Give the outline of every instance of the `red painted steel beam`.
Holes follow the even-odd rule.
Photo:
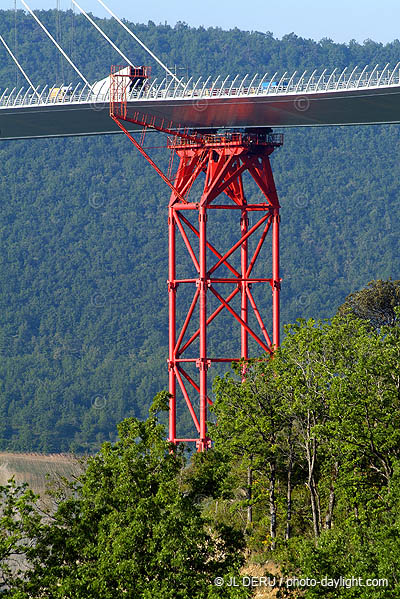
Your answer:
[[[179,367],[179,370],[188,381],[193,387],[196,391],[198,393],[200,393],[200,387],[195,382],[182,367]],[[209,405],[212,405],[213,401],[212,403],[211,399],[207,396],[206,400]]]
[[[244,320],[240,318],[237,314],[214,288],[211,285],[210,290],[239,323],[243,329],[244,328],[247,333],[251,335],[256,342],[263,348],[266,353],[271,353],[271,348],[268,347],[254,332],[247,324]]]
[[[121,122],[121,121],[114,117],[112,117],[118,126],[126,135],[134,145],[145,158],[164,181],[172,190],[176,195],[182,202],[186,202],[185,198],[178,191],[146,152],[143,148],[127,130]]]
[[[257,223],[241,237],[241,239],[231,247],[210,270],[209,273],[210,274],[213,272],[223,263],[230,257],[232,253],[242,245],[247,239],[251,235],[258,229],[264,221],[270,217],[269,213],[260,219],[258,223]]]
[[[168,362],[169,374],[169,392],[171,396],[169,406],[169,441],[175,444],[176,434],[176,381],[177,383],[174,359],[175,357],[176,333],[176,292],[177,290],[175,281],[176,277],[176,231],[174,211],[169,207],[168,227],[169,233],[169,267],[168,282],[169,314],[169,358]]]
[[[198,329],[185,344],[181,349],[178,349],[177,354],[180,355],[184,353],[194,340],[198,337],[200,333],[200,329]],[[222,302],[221,304],[213,313],[207,320],[207,327],[211,323],[220,312],[222,312],[224,305]],[[226,299],[226,303],[229,303],[240,291],[239,287],[234,290],[231,293]]]
[[[219,253],[208,241],[207,244],[207,249],[211,250],[222,262],[233,274],[239,278],[240,278],[240,275],[238,271],[231,266],[227,260],[223,258],[221,253]],[[181,218],[187,225],[197,237],[199,237],[199,233],[195,228],[186,218],[181,215]],[[195,208],[197,208],[197,205],[195,205]]]

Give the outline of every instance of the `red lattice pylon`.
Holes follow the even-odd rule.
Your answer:
[[[180,160],[169,205],[169,273],[168,282],[169,304],[169,391],[172,396],[170,408],[169,437],[170,442],[196,441],[199,452],[205,450],[210,444],[207,434],[207,405],[212,403],[208,393],[208,369],[212,363],[231,362],[241,358],[248,359],[248,341],[251,336],[263,351],[271,353],[274,346],[278,346],[280,322],[279,311],[280,280],[279,267],[279,203],[268,155],[282,142],[281,137],[258,134],[232,134],[225,136],[208,136],[201,145],[179,140],[172,146]],[[241,357],[209,357],[207,341],[208,327],[223,309],[230,312],[240,332]],[[220,252],[207,238],[208,213],[213,210],[236,210],[240,220],[240,237],[228,251]],[[272,290],[272,335],[270,336],[255,302],[250,286],[256,283],[268,283]],[[178,438],[176,431],[176,402],[179,389],[190,412],[198,437],[190,439]],[[252,271],[270,229],[272,232],[272,276],[268,278],[253,278]],[[193,278],[179,278],[177,274],[176,241],[177,232],[181,236],[190,256],[195,274]],[[176,314],[177,290],[180,284],[191,284],[195,287],[193,297],[182,326],[177,329]],[[243,174],[248,172],[262,193],[261,203],[248,204],[244,195]],[[206,173],[203,191],[198,202],[182,201],[201,173]],[[236,250],[241,253],[240,269],[233,268],[230,259]],[[207,309],[207,301],[210,294],[218,299],[218,307],[212,312]],[[197,366],[199,373],[197,382],[186,370],[191,361]],[[253,310],[260,329],[255,331],[249,324],[249,310]],[[198,357],[186,357],[187,351],[194,343],[198,344]],[[231,307],[231,302],[239,293],[241,302],[240,313]],[[253,252],[249,252],[249,238],[259,235],[258,242]],[[215,288],[224,282],[230,287],[230,292],[223,295]],[[258,215],[255,224],[249,228],[249,215],[252,211]],[[197,324],[194,332],[188,337],[187,331],[194,320]],[[187,218],[189,211],[197,213],[197,220]],[[226,277],[218,273],[224,267],[229,271]],[[193,401],[193,395],[200,397],[198,402]],[[196,249],[190,237],[196,240]],[[211,254],[215,258],[210,262]]]
[[[127,101],[127,89],[131,76],[119,68],[112,72],[110,92],[110,115],[116,123],[171,189],[168,224],[169,230],[169,267],[168,284],[169,306],[169,391],[171,395],[169,417],[169,441],[175,444],[181,442],[196,442],[198,451],[203,451],[211,445],[207,433],[207,405],[212,403],[208,393],[208,370],[212,363],[227,363],[249,358],[248,344],[250,336],[263,352],[271,353],[279,344],[280,317],[279,228],[279,203],[269,158],[274,149],[282,145],[284,136],[260,130],[249,133],[206,134],[177,126],[159,117],[145,115],[129,107]],[[127,130],[122,121],[128,121],[149,129],[174,135],[168,146],[178,156],[179,164],[173,181],[157,166],[141,145]],[[236,323],[240,344],[240,356],[226,356],[210,357],[208,350],[208,328],[223,310],[229,312]],[[207,219],[212,210],[235,210],[240,219],[240,237],[228,251],[220,251],[209,241]],[[272,335],[269,334],[251,291],[251,286],[257,283],[268,283],[272,291]],[[272,232],[272,272],[270,278],[252,277],[252,271],[269,232]],[[191,438],[182,438],[177,435],[177,402],[180,397],[184,399],[198,436]],[[192,284],[194,288],[193,298],[181,324],[177,323],[177,289],[182,284]],[[178,233],[186,247],[193,269],[193,278],[178,278],[177,241]],[[246,173],[252,178],[261,193],[261,202],[248,204],[244,193],[243,177]],[[189,201],[189,194],[194,184],[206,175],[201,195],[197,201]],[[231,258],[235,252],[240,252],[240,267],[234,268]],[[218,307],[210,311],[207,301],[210,296],[217,299]],[[232,300],[240,295],[240,313],[232,307]],[[229,285],[229,292],[223,295],[216,289],[222,284]],[[251,253],[249,249],[249,241],[258,235],[258,241]],[[256,331],[249,323],[251,310],[257,323]],[[198,375],[189,374],[190,365],[198,367]],[[249,216],[253,212],[257,221],[249,227]]]

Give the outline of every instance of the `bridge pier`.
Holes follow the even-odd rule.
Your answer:
[[[169,391],[171,395],[169,422],[169,440],[173,443],[195,441],[199,452],[211,446],[207,434],[207,408],[212,402],[210,397],[209,370],[213,364],[231,362],[249,358],[248,345],[250,336],[262,351],[270,353],[279,345],[280,318],[279,313],[280,281],[279,264],[279,203],[269,158],[274,149],[282,144],[282,136],[260,132],[248,134],[238,133],[205,136],[200,144],[192,140],[176,139],[168,145],[180,157],[169,204],[169,271],[168,284],[169,306]],[[210,325],[222,310],[230,312],[234,325],[228,334],[240,340],[240,356],[212,355],[209,350]],[[238,240],[227,250],[223,251],[210,242],[209,232],[216,211],[235,211],[238,216]],[[272,290],[272,335],[269,334],[251,291],[252,284],[267,283]],[[177,435],[176,411],[178,394],[182,397],[189,411],[198,436],[194,438],[182,438]],[[269,278],[253,277],[252,272],[269,232],[272,232],[272,272]],[[176,315],[176,303],[181,285],[193,286],[193,297],[186,310],[186,316],[178,326]],[[188,253],[192,273],[190,277],[179,276],[179,264],[177,270],[176,237],[178,232]],[[261,202],[249,204],[245,196],[243,178],[246,173],[253,179],[261,193]],[[200,197],[188,199],[190,189],[202,175],[204,180]],[[232,260],[235,253],[240,255],[240,266],[234,267]],[[236,296],[240,296],[240,309],[235,308],[231,305]],[[209,297],[217,300],[217,308],[210,310]],[[249,244],[255,237],[256,242],[251,253]],[[250,321],[252,311],[258,331]],[[256,221],[253,225],[248,226],[251,214]],[[194,366],[198,373],[189,372]]]

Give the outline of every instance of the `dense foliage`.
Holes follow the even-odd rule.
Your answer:
[[[84,475],[56,494],[57,509],[46,517],[41,517],[34,496],[24,488],[20,489],[12,483],[0,489],[0,525],[0,571],[4,573],[0,584],[0,595],[12,599],[28,599],[32,597],[49,597],[63,599],[207,599],[244,599],[250,595],[247,588],[219,588],[212,583],[217,576],[236,576],[243,561],[243,535],[230,526],[215,524],[203,516],[196,496],[184,489],[180,481],[185,462],[182,451],[173,451],[165,439],[165,428],[157,422],[157,406],[165,404],[166,397],[160,394],[147,420],[127,419],[118,426],[120,440],[116,444],[105,443],[98,454],[89,460]],[[22,571],[10,568],[10,559],[24,552],[26,557]],[[1,594],[1,582],[5,585]]]
[[[372,596],[390,599],[398,594],[400,587],[399,577],[400,439],[400,328],[397,321],[374,329],[369,322],[339,315],[331,321],[300,320],[288,328],[284,342],[272,360],[256,361],[248,367],[244,383],[240,368],[215,382],[217,398],[214,408],[218,423],[212,434],[226,467],[225,484],[218,483],[216,498],[245,517],[242,529],[247,531],[249,548],[266,559],[278,559],[283,573],[303,579],[357,580],[363,583],[342,583],[338,587],[304,586],[305,597],[354,597],[366,599]],[[280,588],[282,596],[292,596],[293,589]],[[372,579],[381,580],[374,589],[365,585]],[[395,310],[398,318],[400,309],[398,305]]]
[[[344,303],[339,310],[338,314],[351,314],[356,317],[365,320],[372,326],[377,329],[385,325],[393,325],[397,322],[398,316],[396,312],[396,307],[400,305],[400,281],[383,281],[379,280],[377,281],[371,281],[365,289],[349,294]]]
[[[0,232],[3,251],[0,266],[1,291],[0,342],[0,448],[43,451],[94,450],[105,440],[115,438],[116,423],[129,415],[146,416],[149,398],[166,385],[167,327],[166,275],[167,263],[166,205],[168,190],[123,137],[3,142],[0,146]],[[399,278],[398,232],[400,175],[398,126],[287,131],[284,147],[273,154],[272,161],[282,207],[282,322],[292,322],[298,317],[331,317],[350,290],[358,290],[372,279]],[[192,28],[181,22],[174,27],[150,23],[132,25],[137,34],[168,64],[186,68],[190,75],[249,73],[282,70],[328,68],[391,62],[396,63],[400,56],[400,42],[383,45],[372,42],[337,44],[329,40],[304,40],[291,33],[278,41],[269,32]],[[75,76],[32,19],[22,11],[17,12],[18,35],[14,45],[14,11],[0,11],[0,32],[16,52],[35,84],[75,81]],[[41,17],[90,80],[102,79],[119,59],[84,18],[69,11],[59,15],[59,28],[56,11],[40,11]],[[147,57],[114,21],[103,19],[99,24],[136,63],[149,63]],[[1,49],[0,88],[23,84],[7,55]],[[234,341],[225,335],[211,339],[210,351],[221,342],[226,355],[237,353]],[[230,229],[220,224],[222,244],[231,241]],[[165,150],[154,150],[159,164],[169,164]],[[271,299],[268,294],[259,297],[259,305],[266,310]],[[230,330],[230,315],[221,318],[222,330]],[[180,419],[182,429],[189,427],[184,413]],[[263,272],[270,270],[266,260]]]

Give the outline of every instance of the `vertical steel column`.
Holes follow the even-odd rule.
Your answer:
[[[198,444],[198,451],[204,451],[207,447],[207,372],[208,368],[207,357],[207,288],[208,284],[207,275],[207,212],[205,204],[200,204],[199,209],[199,265],[200,269],[198,283],[200,288],[199,305],[199,313],[200,319],[199,323],[200,337],[198,366],[200,373],[200,436]]]
[[[241,286],[241,319],[248,325],[248,305],[247,290],[248,284],[246,280],[247,276],[248,260],[248,242],[247,239],[241,244],[241,275],[242,279]],[[243,206],[241,213],[240,225],[241,229],[241,237],[243,238],[246,234],[248,230],[248,219],[246,205],[246,200],[243,194],[243,190],[241,185],[242,204]],[[248,359],[248,333],[245,327],[242,324],[241,329],[241,358]]]
[[[279,206],[276,206],[274,210],[272,229],[272,276],[273,280],[272,284],[273,316],[273,345],[277,348],[280,344],[280,291],[281,285],[280,281],[279,244],[279,227],[280,221]]]
[[[171,393],[169,415],[169,441],[175,444],[176,436],[176,379],[175,370],[176,366],[175,359],[176,331],[176,236],[176,229],[174,209],[170,205],[169,210],[168,224],[169,232],[169,267],[168,284],[169,306],[169,359],[168,363],[169,371],[169,393]]]

